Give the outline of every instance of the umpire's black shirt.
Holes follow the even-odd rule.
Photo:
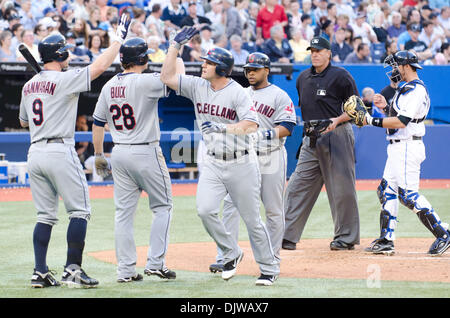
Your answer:
[[[316,73],[313,66],[301,73],[297,79],[296,85],[299,97],[299,104],[303,120],[306,121],[318,119],[325,119],[338,117],[343,113],[342,106],[345,101],[352,95],[359,95],[354,79],[348,71],[343,68],[334,66],[330,64],[320,73]]]

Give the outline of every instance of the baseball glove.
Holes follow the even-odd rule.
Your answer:
[[[347,114],[354,122],[358,127],[361,127],[365,125],[364,122],[366,115],[368,115],[368,111],[361,98],[356,95],[351,95],[348,99],[344,104],[344,110]]]
[[[111,167],[109,163],[106,159],[104,155],[105,154],[95,154],[95,166],[97,174],[104,178],[108,177],[111,173]]]

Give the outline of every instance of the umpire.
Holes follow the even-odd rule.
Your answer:
[[[355,186],[355,158],[353,130],[348,117],[342,110],[343,103],[352,95],[359,95],[355,82],[349,72],[342,68],[331,65],[331,53],[329,41],[321,37],[314,37],[310,44],[312,67],[302,72],[297,79],[296,85],[299,96],[299,104],[305,125],[303,142],[300,151],[297,165],[288,183],[285,196],[285,216],[286,224],[282,248],[293,250],[300,239],[308,218],[324,184],[325,184],[334,225],[334,238],[330,245],[330,250],[349,250],[354,249],[354,245],[359,243],[360,237],[359,216]],[[314,128],[314,121],[329,119],[329,124],[322,129],[320,134],[312,134],[308,128]]]

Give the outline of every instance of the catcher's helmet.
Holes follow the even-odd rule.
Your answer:
[[[206,56],[202,56],[201,59],[207,60],[216,64],[216,73],[220,76],[228,76],[231,74],[234,64],[234,58],[228,50],[218,47],[209,50]]]
[[[38,50],[40,54],[42,62],[46,63],[54,61],[62,62],[66,60],[69,56],[68,49],[75,46],[71,44],[67,44],[66,39],[60,34],[51,34],[43,39],[38,46]]]
[[[244,70],[244,74],[246,74],[246,68],[269,68],[270,70],[270,60],[268,56],[266,54],[258,52],[253,53],[249,54],[246,60],[246,64],[243,66]]]
[[[148,55],[154,52],[153,50],[149,49],[147,44],[145,40],[141,38],[133,38],[126,41],[121,45],[119,53],[120,53],[120,61],[125,64],[129,63],[133,63],[137,65],[146,65],[149,60]]]

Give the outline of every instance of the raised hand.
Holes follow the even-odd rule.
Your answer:
[[[216,123],[207,121],[202,124],[201,129],[204,134],[217,133],[225,133],[226,131],[226,125],[221,123]]]
[[[126,38],[128,33],[129,26],[131,21],[130,17],[126,14],[122,14],[119,21],[117,29],[115,35],[114,40],[119,42],[122,44]]]
[[[173,40],[174,41],[176,46],[178,49],[183,45],[189,41],[193,37],[197,34],[199,33],[198,29],[194,27],[184,27],[182,30],[177,33]]]

